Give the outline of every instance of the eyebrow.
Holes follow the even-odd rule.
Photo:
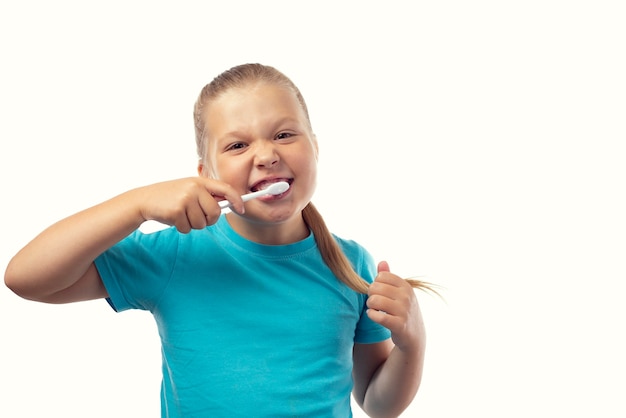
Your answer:
[[[302,122],[297,118],[289,116],[278,119],[274,124],[273,122],[271,126],[273,130],[277,129],[280,126],[287,123],[295,123],[301,126]],[[233,130],[226,133],[218,138],[215,138],[219,141],[228,138],[239,138],[247,136],[246,134],[241,131],[237,130]]]

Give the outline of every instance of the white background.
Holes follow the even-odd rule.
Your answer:
[[[442,286],[446,301],[419,294],[428,330],[428,350],[422,388],[405,416],[438,417],[473,416],[489,417],[626,416],[624,343],[625,217],[626,15],[619,1],[559,1],[305,2],[23,1],[2,1],[0,8],[0,158],[3,229],[0,256],[2,271],[13,254],[52,222],[138,185],[197,174],[191,109],[200,88],[221,71],[247,61],[274,65],[293,79],[306,97],[321,150],[319,185],[314,199],[334,232],[365,244],[377,259],[387,259],[396,273],[406,276],[421,275]],[[21,300],[3,286],[0,290],[0,416],[7,417],[156,417],[159,409],[160,352],[156,330],[149,314],[141,312],[113,313],[103,300],[55,307]]]

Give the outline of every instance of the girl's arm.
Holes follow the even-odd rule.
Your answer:
[[[221,212],[214,196],[224,197],[233,203],[236,211],[243,212],[243,203],[238,193],[225,183],[200,177],[194,177],[161,183],[134,189],[62,220],[46,229],[15,255],[8,265],[5,274],[5,284],[17,294],[27,299],[53,303],[62,303],[106,297],[106,292],[93,262],[100,254],[127,236],[148,219],[176,226],[180,232],[186,233],[193,229],[200,229],[216,222]]]
[[[370,287],[368,302],[368,316],[374,321],[390,329],[392,334],[392,339],[376,344],[355,344],[354,353],[354,398],[370,417],[397,417],[407,408],[414,398],[420,386],[423,369],[426,337],[422,316],[413,288],[399,277],[390,273],[387,263],[381,262],[378,268],[379,273],[375,281]]]

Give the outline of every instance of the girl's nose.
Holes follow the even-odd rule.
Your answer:
[[[264,167],[268,168],[273,166],[277,164],[279,160],[278,154],[273,143],[268,141],[263,141],[263,143],[258,145],[256,149],[255,156],[255,165],[259,167]]]

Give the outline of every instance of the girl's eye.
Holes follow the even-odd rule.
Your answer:
[[[234,143],[227,147],[227,150],[239,150],[244,148],[245,146],[245,144],[240,142],[238,143]]]
[[[276,137],[276,139],[287,139],[291,137],[292,135],[291,133],[283,132],[281,133],[279,133]]]

